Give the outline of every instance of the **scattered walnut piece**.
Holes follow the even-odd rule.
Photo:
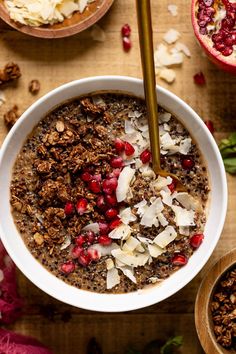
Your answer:
[[[0,85],[8,82],[11,81],[18,79],[21,75],[20,69],[18,65],[12,62],[9,62],[4,68],[0,70]]]
[[[36,244],[40,246],[41,245],[43,244],[44,240],[43,236],[39,233],[38,232],[34,234],[34,240]]]
[[[7,127],[10,128],[14,125],[19,117],[18,108],[17,104],[16,106],[15,104],[9,111],[4,114],[4,121]]]
[[[30,93],[34,95],[38,93],[40,90],[40,82],[36,79],[32,80],[31,80],[28,87]]]

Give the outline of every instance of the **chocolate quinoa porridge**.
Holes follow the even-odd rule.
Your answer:
[[[145,102],[141,99],[118,93],[99,93],[64,103],[49,113],[41,120],[27,139],[15,162],[11,186],[11,198],[12,212],[16,225],[33,256],[57,277],[76,287],[102,293],[106,292],[121,293],[133,291],[166,278],[174,271],[188,263],[189,258],[200,245],[204,237],[203,233],[206,220],[206,206],[209,190],[207,172],[200,151],[183,126],[177,119],[163,109],[159,108],[162,163],[162,168],[176,174],[187,187],[187,192],[177,192],[173,179],[156,176],[151,168],[151,158]]]

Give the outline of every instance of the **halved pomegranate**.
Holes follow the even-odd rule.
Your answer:
[[[199,42],[209,58],[212,61],[219,67],[224,70],[236,75],[236,62],[235,57],[236,49],[236,8],[235,3],[231,0],[192,0],[192,22],[195,34]]]

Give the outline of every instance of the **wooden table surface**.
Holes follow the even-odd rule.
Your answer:
[[[137,311],[117,314],[105,314],[86,311],[65,305],[55,300],[38,289],[19,272],[18,277],[20,294],[24,297],[27,309],[26,314],[9,328],[22,333],[31,335],[41,340],[57,354],[85,353],[85,346],[90,336],[97,336],[104,349],[104,354],[122,354],[130,343],[140,348],[144,342],[158,338],[166,338],[174,334],[184,335],[184,344],[181,352],[185,354],[198,354],[203,353],[198,340],[194,324],[194,302],[199,284],[206,271],[217,259],[235,246],[234,232],[236,228],[235,210],[236,206],[236,178],[228,175],[229,201],[227,218],[222,236],[210,260],[198,276],[183,289],[169,299],[157,305]],[[70,38],[57,40],[40,40],[19,33],[0,22],[0,66],[3,67],[8,61],[15,61],[21,66],[22,77],[17,84],[4,89],[8,101],[0,108],[0,142],[4,139],[7,132],[3,122],[3,113],[14,104],[18,105],[22,113],[36,98],[29,94],[27,87],[30,80],[37,78],[41,83],[40,96],[61,84],[80,78],[97,75],[111,74],[141,77],[141,70],[134,0],[116,0],[110,11],[98,24],[106,31],[106,42],[96,42],[91,39],[89,30]],[[162,81],[158,84],[168,88],[187,102],[204,119],[211,119],[214,123],[216,131],[215,137],[219,139],[226,133],[236,130],[236,78],[218,70],[203,54],[195,40],[190,21],[190,0],[152,0],[155,45],[162,40],[163,33],[172,27],[180,31],[182,35],[181,41],[189,46],[192,54],[191,60],[186,58],[183,67],[177,69],[177,81],[169,86]],[[122,25],[127,22],[131,25],[133,47],[129,53],[124,53],[121,45],[120,30]],[[206,87],[198,87],[193,82],[193,75],[200,70],[204,72],[207,82]],[[173,17],[168,13],[167,6],[170,2],[178,5],[178,17]],[[62,319],[71,313],[71,319],[65,323]]]

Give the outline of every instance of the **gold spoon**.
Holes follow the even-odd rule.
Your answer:
[[[150,141],[152,156],[152,168],[156,174],[165,177],[170,176],[174,180],[177,190],[185,191],[186,189],[184,185],[180,181],[177,176],[167,171],[161,169],[160,156],[159,124],[158,119],[158,110],[156,90],[155,73],[154,64],[153,41],[152,26],[151,15],[150,0],[136,0],[137,16],[138,21],[139,37],[140,48],[143,74],[145,97],[147,108]]]

